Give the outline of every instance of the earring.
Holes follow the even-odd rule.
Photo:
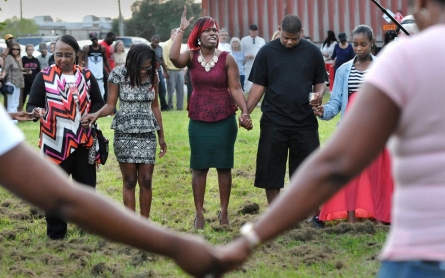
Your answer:
[[[201,45],[201,43],[199,39],[198,40],[198,45]]]

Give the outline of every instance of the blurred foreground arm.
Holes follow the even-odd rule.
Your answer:
[[[292,176],[289,187],[272,203],[270,209],[261,216],[254,226],[254,231],[261,242],[270,240],[289,229],[293,224],[302,220],[310,213],[315,210],[369,164],[384,147],[387,140],[396,127],[400,114],[400,110],[388,96],[372,85],[365,84],[356,102],[342,124],[323,148],[316,151],[304,162]],[[247,258],[251,251],[246,238],[242,238],[227,246],[221,247],[219,255],[227,270],[233,269],[241,265]]]
[[[212,248],[203,239],[193,236],[181,236],[164,228],[155,225],[143,219],[126,209],[117,205],[110,200],[96,193],[92,189],[69,182],[67,175],[47,161],[24,143],[20,143],[0,157],[0,184],[11,192],[44,210],[57,212],[87,230],[112,240],[130,245],[148,251],[160,254],[174,259],[178,265],[188,273],[198,277],[210,272],[215,272],[216,266]],[[14,169],[27,169],[27,171],[18,172]]]

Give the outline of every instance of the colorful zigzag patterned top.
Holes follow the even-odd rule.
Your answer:
[[[67,82],[59,67],[55,65],[42,70],[36,77],[30,95],[27,107],[27,111],[31,111],[36,107],[42,107],[47,111],[40,119],[40,138],[39,145],[43,153],[55,163],[59,164],[64,160],[81,145],[87,148],[91,147],[93,143],[93,139],[91,135],[91,129],[86,130],[81,127],[80,120],[83,115],[97,111],[105,104],[102,97],[96,80],[88,69],[74,65],[74,83]]]

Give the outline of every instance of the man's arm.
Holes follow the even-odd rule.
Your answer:
[[[102,53],[104,64],[103,62],[105,71],[107,74],[108,75],[111,71],[112,70],[107,57],[105,47],[101,45],[100,45]]]
[[[89,46],[84,46],[81,54],[79,58],[79,65],[82,67],[88,67],[88,52]]]
[[[249,113],[250,114],[254,109],[264,94],[265,90],[265,87],[255,83],[253,83],[251,89],[250,89],[247,101],[247,105]]]

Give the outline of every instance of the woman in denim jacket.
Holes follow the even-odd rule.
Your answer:
[[[321,221],[347,218],[349,222],[355,222],[356,218],[371,218],[376,219],[376,222],[390,222],[390,215],[391,199],[393,188],[393,181],[390,170],[390,160],[388,152],[385,149],[373,162],[372,164],[346,186],[323,205],[319,217]],[[346,111],[353,101],[364,77],[370,66],[375,58],[371,53],[372,44],[374,40],[372,30],[368,26],[360,25],[353,31],[353,46],[356,57],[340,67],[336,73],[334,87],[330,99],[326,105],[318,107],[314,107],[315,115],[319,116],[322,120],[329,120],[333,118],[341,111],[341,117],[343,117]]]

